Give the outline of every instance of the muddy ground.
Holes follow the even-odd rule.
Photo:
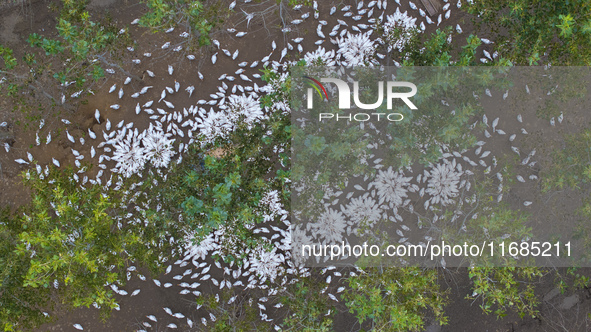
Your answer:
[[[465,299],[471,292],[466,270],[450,270],[442,271],[441,286],[450,291],[450,303],[446,309],[450,324],[442,327],[431,325],[426,331],[591,331],[587,315],[591,310],[591,295],[588,290],[580,290],[557,295],[552,277],[544,277],[536,290],[541,300],[542,319],[521,318],[513,312],[502,319],[483,314],[478,301],[473,302]],[[57,318],[55,323],[43,326],[38,331],[75,331],[72,323],[82,323],[86,331],[132,331],[140,328],[139,323],[145,320],[146,315],[162,311],[162,307],[169,307],[175,312],[191,312],[195,306],[192,296],[178,296],[178,286],[173,286],[173,290],[156,287],[150,278],[145,282],[133,278],[125,289],[135,289],[141,287],[141,293],[134,297],[120,297],[121,311],[114,311],[109,321],[101,322],[96,308],[80,309],[69,312],[56,308],[54,313]],[[69,148],[74,148],[82,152],[86,147],[68,142],[63,134],[54,137],[58,144],[34,146],[36,122],[28,120],[27,114],[13,110],[11,100],[3,97],[0,102],[0,122],[7,121],[14,139],[10,153],[0,152],[0,203],[15,208],[28,201],[30,192],[21,184],[19,173],[27,167],[16,164],[13,160],[22,157],[25,151],[31,151],[42,165],[51,163],[51,158],[56,158],[63,165],[75,162]],[[34,0],[11,4],[0,5],[0,44],[13,48],[17,59],[21,58],[27,48],[25,40],[29,34],[35,32],[46,35],[55,35],[55,12],[50,12],[49,5],[58,1]],[[235,64],[228,58],[220,56],[218,66],[212,67],[209,60],[214,51],[212,47],[205,47],[195,53],[197,57],[196,63],[191,63],[185,58],[169,52],[144,60],[141,66],[132,67],[130,74],[142,77],[146,68],[153,70],[164,85],[172,86],[172,79],[165,75],[167,65],[174,64],[180,75],[175,78],[183,82],[197,81],[197,69],[207,78],[199,85],[197,94],[206,96],[215,91],[218,77]],[[281,45],[291,38],[307,34],[307,30],[303,29],[286,36],[277,29],[279,18],[269,15],[253,18],[248,36],[239,40],[224,32],[218,32],[213,35],[221,42],[241,51],[241,58],[248,61],[259,59],[268,54],[270,41],[275,40]],[[116,96],[101,92],[87,98],[87,104],[78,104],[75,112],[62,111],[58,114],[47,115],[45,129],[57,132],[61,125],[60,118],[67,118],[78,127],[70,132],[80,135],[89,128],[98,133],[104,128],[104,123],[100,124],[92,119],[96,108],[104,109],[114,103]],[[107,14],[122,25],[128,26],[130,21],[143,13],[146,7],[137,1],[91,0],[88,8],[92,15],[103,16]],[[161,34],[154,34],[136,26],[129,29],[138,53],[151,52],[155,54],[168,37]],[[124,120],[133,121],[138,128],[146,128],[148,121],[128,113],[122,113],[112,110],[102,115],[115,123]],[[456,11],[450,20],[445,23],[453,26],[460,22],[466,36],[473,28],[469,16]],[[348,314],[339,314],[335,326],[337,331],[354,331],[359,329]],[[568,193],[554,197],[538,197],[533,199],[557,200],[556,205],[575,206],[580,203],[571,198]],[[95,90],[105,92],[115,79],[121,81],[122,75],[109,76],[97,83]],[[173,276],[183,271],[176,266],[170,274],[156,277],[163,283],[168,282],[174,283]],[[236,14],[227,24],[246,26],[244,18]],[[169,322],[161,318],[151,331],[164,331]],[[565,131],[576,130],[576,125],[585,122],[574,119]],[[522,191],[516,190],[515,195],[528,195],[526,188]],[[173,102],[184,104],[183,97],[177,97]],[[139,90],[146,82],[133,82]],[[544,220],[541,210],[536,216],[537,220]],[[122,107],[133,108],[133,100]],[[481,37],[492,38],[484,32]],[[25,126],[26,121],[33,122],[30,126]],[[195,316],[193,321],[198,321],[201,317]],[[508,128],[512,124],[501,124]],[[555,138],[556,145],[561,138]],[[430,25],[428,32],[434,29]]]

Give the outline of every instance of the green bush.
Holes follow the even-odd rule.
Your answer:
[[[586,0],[563,1],[559,0],[483,0],[473,2],[467,7],[469,12],[478,16],[477,22],[486,26],[492,30],[496,37],[496,43],[500,53],[516,65],[537,65],[550,63],[556,65],[591,65],[591,2]]]
[[[433,315],[438,323],[442,325],[447,324],[447,318],[444,314],[444,307],[447,302],[447,293],[439,289],[438,280],[438,271],[434,269],[422,269],[417,267],[401,268],[369,268],[357,276],[349,277],[347,281],[349,287],[345,291],[343,297],[350,312],[355,314],[360,323],[371,322],[372,331],[420,331],[424,328],[425,313]]]

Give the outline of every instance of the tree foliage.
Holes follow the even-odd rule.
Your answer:
[[[197,0],[193,1],[185,0],[145,0],[146,4],[148,8],[148,12],[141,17],[140,22],[141,26],[150,27],[159,30],[174,28],[178,25],[184,26],[190,31],[194,31],[199,46],[210,45],[211,43],[210,33],[214,27],[224,20],[228,11],[226,7],[219,1],[207,1],[205,2]]]
[[[44,37],[36,33],[29,35],[27,41],[31,47],[40,47],[44,52],[46,56],[56,56],[61,55],[69,58],[71,63],[65,71],[56,72],[53,77],[63,84],[73,79],[80,88],[86,81],[85,76],[90,76],[93,80],[97,80],[105,75],[96,56],[108,49],[113,49],[116,44],[124,42],[127,33],[125,29],[118,30],[114,25],[96,22],[90,19],[90,15],[86,8],[87,1],[76,1],[64,0],[56,28],[61,39],[55,39]]]
[[[323,280],[317,277],[309,276],[300,279],[295,283],[287,287],[279,296],[279,300],[286,308],[286,312],[281,325],[284,330],[289,331],[304,331],[308,332],[317,331],[331,331],[333,327],[333,322],[336,311],[327,295],[326,290],[322,290]]]
[[[370,320],[372,331],[421,331],[424,325],[425,312],[433,315],[439,324],[446,324],[447,320],[444,314],[444,307],[447,302],[447,294],[440,289],[437,283],[438,271],[434,269],[423,269],[416,267],[406,268],[370,268],[356,276],[349,277],[347,281],[349,287],[343,295],[350,312],[355,314],[360,323]]]
[[[0,212],[0,320],[0,329],[3,331],[12,331],[25,328],[31,328],[46,320],[41,310],[43,306],[47,305],[49,297],[50,289],[46,288],[37,289],[23,286],[30,265],[29,258],[18,254],[17,247],[19,244],[19,235],[23,230],[23,226],[8,208],[3,208]]]
[[[565,1],[557,0],[536,0],[532,1],[524,0],[485,0],[472,2],[468,7],[469,12],[478,16],[478,21],[491,28],[497,37],[496,41],[500,53],[516,65],[538,65],[542,64],[567,65],[589,65],[591,61],[591,2],[584,0]]]
[[[242,257],[230,255],[230,252],[242,252],[245,256],[248,248],[256,248],[260,242],[253,232],[255,226],[270,221],[263,218],[268,209],[261,201],[270,191],[277,191],[283,204],[289,202],[289,149],[291,130],[289,114],[274,111],[265,119],[255,125],[248,125],[240,119],[233,130],[207,143],[202,135],[183,157],[184,162],[171,171],[167,183],[160,189],[165,212],[160,214],[162,218],[175,219],[180,214],[188,232],[194,235],[196,243],[200,241],[212,232],[221,229],[232,230],[228,235],[232,239],[226,248],[231,251],[222,253],[225,259],[241,261]],[[268,96],[268,98],[277,98],[277,96]]]
[[[162,240],[172,233],[170,225],[156,224],[148,217],[140,223],[125,218],[127,206],[134,199],[125,188],[119,192],[106,190],[99,184],[82,187],[73,179],[73,169],[58,170],[52,167],[38,176],[24,173],[26,183],[32,190],[32,203],[22,208],[22,213],[9,215],[4,211],[0,228],[2,239],[2,255],[0,259],[0,270],[4,276],[2,284],[2,305],[0,313],[6,327],[12,326],[17,327],[34,326],[44,320],[41,310],[49,310],[56,304],[70,308],[95,306],[101,308],[104,318],[114,308],[118,306],[110,288],[104,287],[110,284],[123,285],[128,277],[127,267],[134,264],[147,267],[151,272],[159,271],[161,264],[168,256],[171,250],[171,244]]]
[[[510,267],[475,267],[468,270],[468,274],[473,283],[473,294],[466,297],[469,299],[480,299],[481,303],[480,306],[485,314],[489,314],[493,312],[498,317],[505,317],[507,310],[515,310],[522,318],[526,316],[535,317],[538,313],[537,305],[539,301],[535,293],[535,280],[543,275],[542,269],[535,267],[520,268]]]

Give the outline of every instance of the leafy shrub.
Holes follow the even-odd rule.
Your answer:
[[[347,281],[349,287],[343,295],[350,312],[355,314],[360,323],[370,320],[373,331],[421,331],[424,325],[425,312],[432,314],[440,325],[446,324],[447,320],[444,314],[444,307],[447,302],[447,294],[439,289],[438,281],[438,272],[434,269],[422,269],[417,267],[401,268],[387,268],[371,268],[357,276],[349,277]]]
[[[499,52],[516,65],[538,65],[548,63],[556,65],[589,65],[591,61],[591,41],[589,37],[591,32],[591,17],[590,2],[586,0],[563,1],[559,0],[516,0],[486,0],[471,2],[467,9],[470,13],[478,15],[478,24],[483,24],[492,29],[495,34]],[[501,33],[501,29],[507,32]]]
[[[140,22],[142,26],[154,28],[157,30],[164,30],[179,25],[184,26],[187,30],[196,32],[198,44],[200,46],[211,44],[209,33],[218,23],[223,21],[225,14],[228,10],[220,1],[211,1],[206,4],[198,0],[193,1],[183,0],[146,0],[146,4],[148,8],[148,12],[141,17]]]

